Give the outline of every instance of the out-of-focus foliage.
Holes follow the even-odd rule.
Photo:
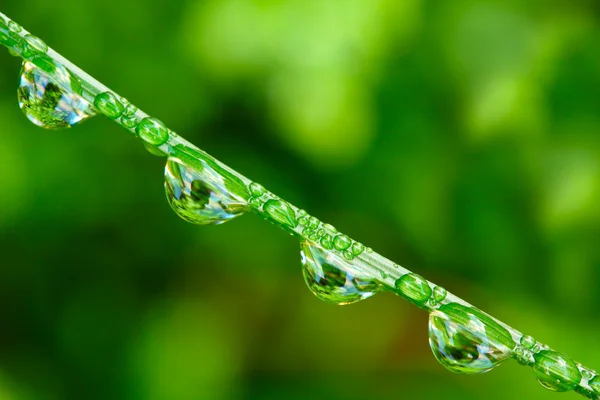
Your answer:
[[[444,286],[492,314],[591,367],[600,368],[598,338],[600,191],[600,9],[596,1],[535,1],[308,0],[100,1],[4,1],[0,9],[94,76],[222,161],[394,260]],[[427,316],[393,295],[380,295],[355,305],[340,308],[319,302],[305,288],[300,274],[298,245],[291,238],[252,215],[215,227],[195,227],[180,220],[169,210],[162,188],[163,160],[148,154],[137,141],[106,119],[96,118],[67,131],[48,132],[29,123],[16,105],[19,61],[0,51],[0,249],[0,399],[359,399],[438,398],[455,399],[557,398],[537,385],[530,371],[512,362],[484,376],[459,376],[448,373],[433,359],[427,343]]]

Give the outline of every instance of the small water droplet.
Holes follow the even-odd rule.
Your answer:
[[[366,250],[367,253],[373,253],[373,249],[369,247],[367,247]]]
[[[334,247],[338,250],[345,250],[347,249],[351,246],[352,242],[350,238],[348,236],[344,235],[338,235],[334,237],[333,241]]]
[[[581,374],[574,361],[562,354],[551,350],[543,350],[534,356],[535,362],[533,369],[538,382],[547,389],[554,391],[560,392],[572,390],[578,385],[582,378]]]
[[[45,42],[44,42],[39,38],[28,33],[24,38],[25,40],[24,45],[22,51],[23,56],[29,58],[34,56],[34,55],[47,53],[48,47]]]
[[[11,31],[15,33],[20,33],[22,30],[22,28],[19,24],[14,21],[10,20],[9,22],[8,20],[8,26]]]
[[[261,185],[259,183],[253,182],[249,185],[249,189],[251,194],[256,197],[259,197],[266,193],[266,189]]]
[[[308,224],[308,218],[305,216],[301,216],[303,217],[298,218],[297,222],[301,225],[303,226],[307,226]]]
[[[523,335],[520,340],[520,344],[525,348],[529,350],[533,349],[536,343],[536,341],[533,337],[528,335]]]
[[[338,256],[318,246],[310,244],[305,242],[301,244],[301,250],[303,273],[306,283],[312,293],[322,300],[339,305],[351,304],[369,297],[376,293],[380,287],[377,281],[359,278],[360,272],[353,263]]]
[[[260,198],[254,197],[253,197],[249,200],[248,204],[252,207],[256,209],[258,209],[262,206],[263,202]]]
[[[395,283],[395,287],[398,294],[415,304],[422,307],[425,304],[432,294],[432,290],[427,281],[420,276],[414,273],[409,273],[400,277]]]
[[[445,367],[454,373],[477,374],[486,372],[492,369],[508,358],[511,350],[515,345],[514,340],[506,329],[479,310],[456,303],[449,303],[441,306],[435,311],[430,314],[429,325],[429,336],[430,346],[436,359]]]
[[[163,144],[168,140],[169,134],[168,128],[159,120],[151,117],[147,117],[142,119],[139,123],[136,128],[136,132],[141,139],[155,146],[159,146]]]
[[[316,217],[310,216],[308,220],[308,226],[312,228],[312,229],[316,229],[319,227],[320,223],[320,222]]]
[[[436,286],[433,291],[433,298],[437,303],[441,302],[446,298],[447,294],[447,290],[444,288],[440,286]]]
[[[183,219],[189,222],[202,225],[215,224],[221,224],[244,213],[247,208],[245,200],[227,190],[227,184],[224,178],[204,162],[201,169],[195,169],[188,166],[176,158],[168,158],[165,170],[165,189],[169,203],[175,212]]]
[[[138,108],[134,105],[128,102],[127,102],[125,106],[125,109],[124,114],[130,116],[134,115],[138,110]]]
[[[296,228],[298,224],[295,218],[295,214],[293,209],[287,202],[280,200],[270,199],[264,205],[263,209],[271,220],[288,228]]]
[[[331,236],[327,235],[325,235],[320,239],[320,243],[322,247],[328,250],[334,249],[333,248],[333,241]]]
[[[308,215],[306,211],[302,209],[299,209],[297,213],[298,217],[304,217]]]
[[[358,242],[354,242],[351,247],[351,249],[352,253],[356,256],[361,255],[365,248],[363,244]]]
[[[62,65],[56,64],[52,77],[45,71],[38,68],[31,62],[24,62],[21,75],[21,80],[18,92],[19,106],[31,122],[41,127],[51,129],[68,128],[95,114],[95,109],[74,89],[79,87],[79,83],[75,79]]]
[[[116,119],[122,115],[124,111],[124,107],[122,103],[117,99],[115,95],[109,92],[105,92],[99,94],[95,97],[94,104],[97,109],[103,114],[112,119]]]
[[[131,129],[133,129],[138,124],[138,120],[136,116],[128,116],[124,114],[123,115],[120,120],[122,125],[126,128]]]
[[[593,372],[579,364],[578,363],[578,367],[580,370],[582,375],[585,379],[589,380],[594,376]]]
[[[353,260],[355,257],[351,250],[346,250],[342,252],[342,256],[343,255],[345,259],[349,260]]]

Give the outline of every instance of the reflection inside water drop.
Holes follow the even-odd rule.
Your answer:
[[[350,304],[368,298],[377,292],[381,286],[375,280],[362,278],[360,270],[354,265],[353,261],[349,261],[316,245],[305,242],[301,244],[302,270],[305,281],[312,293],[322,300],[339,305]]]
[[[429,339],[431,348],[437,360],[444,366],[452,372],[468,374],[477,374],[486,372],[492,369],[509,357],[511,350],[515,344],[509,332],[503,327],[480,311],[475,308],[455,303],[443,305],[436,311],[430,314],[429,325]]]
[[[167,162],[165,170],[165,188],[168,201],[172,208],[180,217],[189,222],[202,225],[221,224],[244,213],[247,208],[247,203],[240,197],[227,190],[227,181],[210,166],[198,160],[200,169],[191,168],[178,159],[170,157]]]
[[[19,106],[31,122],[41,127],[52,129],[67,128],[74,125],[95,114],[95,110],[75,89],[78,85],[74,78],[62,65],[56,65],[51,78],[48,73],[36,67],[31,62],[24,62],[21,75],[20,85],[18,91]]]

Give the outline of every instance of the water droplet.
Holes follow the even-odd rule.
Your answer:
[[[308,225],[308,218],[305,216],[301,216],[303,217],[298,218],[297,222],[301,225],[304,226]]]
[[[298,217],[304,217],[308,215],[306,211],[302,209],[300,211],[299,209],[297,213]]]
[[[578,368],[580,369],[582,375],[585,379],[590,380],[594,376],[593,372],[588,369],[584,367],[580,364],[578,364]]]
[[[327,235],[325,235],[320,239],[320,243],[322,247],[328,250],[334,249],[333,248],[333,241],[331,236]]]
[[[566,356],[551,350],[544,350],[534,355],[535,362],[533,369],[536,377],[540,384],[547,389],[554,391],[560,392],[572,390],[578,385],[582,378],[581,374],[574,361]]]
[[[248,204],[252,207],[256,209],[259,209],[263,204],[263,200],[260,200],[262,199],[256,197],[252,197],[249,201]]]
[[[452,372],[468,374],[477,374],[486,372],[492,369],[508,358],[515,343],[510,334],[505,328],[479,310],[473,307],[469,307],[456,303],[449,303],[440,306],[438,310],[430,314],[429,325],[429,339],[431,348],[435,357],[441,364]]]
[[[266,189],[261,185],[259,183],[253,182],[249,185],[249,187],[250,193],[254,196],[259,197],[266,193]]]
[[[163,144],[168,140],[169,134],[168,128],[159,120],[151,117],[147,117],[142,119],[139,123],[136,128],[136,132],[141,139],[155,146],[159,146]]]
[[[334,247],[338,250],[344,250],[348,249],[351,245],[352,241],[351,240],[348,236],[344,235],[338,235],[334,237],[333,241]]]
[[[79,87],[79,83],[75,79],[62,65],[56,64],[52,77],[45,71],[38,68],[30,62],[24,62],[18,92],[19,106],[31,122],[39,126],[49,129],[67,128],[74,125],[95,114],[95,110],[75,89]]]
[[[367,253],[373,253],[373,249],[369,247],[367,247],[366,250]]]
[[[22,52],[23,56],[29,58],[34,56],[34,55],[47,53],[48,49],[48,45],[37,37],[30,34],[27,34],[24,38],[25,40]]]
[[[288,228],[296,228],[298,224],[296,220],[294,211],[290,205],[286,201],[270,199],[264,205],[263,209],[271,220]]]
[[[358,242],[354,242],[351,247],[351,249],[352,253],[356,256],[360,255],[364,250],[365,249],[364,245]]]
[[[359,278],[360,272],[353,263],[338,256],[318,246],[307,243],[302,243],[301,250],[303,273],[306,283],[312,293],[322,300],[339,305],[351,304],[369,297],[376,293],[379,289],[379,285],[376,281]]]
[[[105,92],[99,94],[95,97],[94,104],[97,109],[103,114],[112,119],[116,119],[122,115],[124,111],[124,107],[122,103],[117,99],[115,95],[109,92]]]
[[[131,116],[135,114],[138,110],[138,108],[134,105],[128,102],[125,105],[125,110],[124,114],[128,116]]]
[[[529,350],[533,349],[536,343],[536,341],[533,337],[528,335],[523,335],[520,340],[520,344],[525,348]]]
[[[438,286],[436,286],[433,291],[433,299],[438,303],[442,301],[446,298],[447,294],[447,290],[445,288]]]
[[[308,226],[313,229],[317,229],[319,227],[320,223],[320,222],[316,217],[310,216],[308,220]]]
[[[419,306],[423,306],[425,304],[432,294],[432,290],[427,281],[420,276],[414,273],[409,273],[400,277],[394,284],[398,294]]]
[[[125,128],[132,129],[138,124],[138,120],[136,116],[128,116],[124,114],[121,118],[121,123]]]
[[[346,250],[342,252],[342,256],[343,255],[345,259],[349,260],[353,260],[355,257],[351,250]]]
[[[165,170],[165,189],[169,203],[175,212],[183,219],[189,222],[202,225],[223,223],[242,214],[247,208],[244,199],[227,190],[227,183],[224,178],[203,161],[201,169],[195,169],[188,166],[176,158],[168,158]]]
[[[19,24],[14,21],[10,20],[9,22],[8,20],[8,26],[11,31],[15,33],[20,33],[22,30],[22,28]]]
[[[589,385],[596,395],[600,396],[600,376],[598,375],[597,375],[589,381]]]

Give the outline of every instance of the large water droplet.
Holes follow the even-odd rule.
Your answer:
[[[554,391],[560,392],[572,390],[578,385],[582,377],[576,363],[566,356],[557,352],[549,350],[543,350],[534,355],[535,363],[533,367],[534,372],[537,379],[540,384],[547,389]]]
[[[24,62],[22,70],[20,86],[18,90],[19,106],[31,122],[39,126],[49,129],[67,128],[74,125],[95,114],[95,110],[77,91],[79,85],[75,78],[61,65],[56,64],[52,76],[47,72],[40,69],[30,62]]]
[[[450,303],[441,306],[437,311],[431,313],[429,323],[429,339],[431,348],[437,360],[444,366],[452,372],[468,374],[475,374],[487,372],[509,357],[511,349],[516,345],[510,334],[506,329],[479,310],[456,303]]]
[[[173,209],[180,217],[189,222],[202,225],[215,224],[221,224],[244,213],[248,207],[244,199],[227,190],[228,185],[225,178],[207,164],[200,161],[202,169],[195,169],[188,166],[176,158],[168,158],[165,170],[165,189],[169,203]]]
[[[354,263],[343,258],[316,245],[305,242],[301,244],[302,265],[305,281],[310,290],[320,299],[335,304],[342,305],[354,303],[369,297],[379,290],[380,286],[375,280],[361,278],[361,273]]]

